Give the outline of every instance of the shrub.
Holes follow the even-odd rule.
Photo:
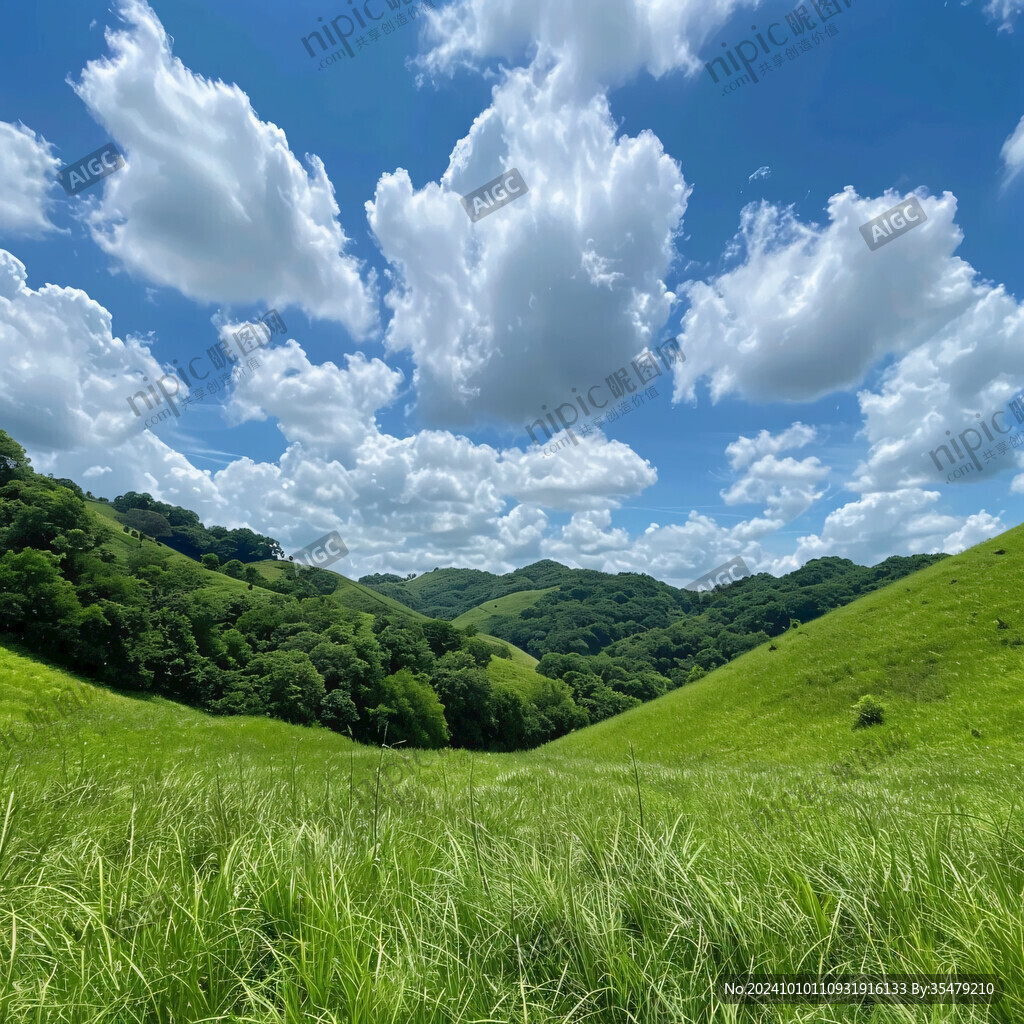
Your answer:
[[[853,728],[862,728],[882,724],[884,720],[885,707],[879,699],[870,694],[865,694],[852,707],[857,716]]]

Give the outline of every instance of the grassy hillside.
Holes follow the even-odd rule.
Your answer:
[[[377,615],[385,614],[400,621],[427,621],[427,616],[413,610],[399,602],[340,574],[333,574],[338,579],[338,587],[328,598],[345,608]],[[135,538],[124,533],[113,509],[108,504],[86,500],[87,507],[115,529],[108,546],[124,564],[129,556],[142,548],[151,551],[157,551],[171,564],[196,566],[195,561],[157,542]],[[223,598],[248,593],[248,584],[220,573],[204,571],[208,592]],[[269,581],[277,580],[290,571],[290,563],[278,559],[252,563],[260,574]],[[538,660],[507,641],[493,637],[481,631],[479,635],[483,639],[508,646],[514,662],[532,668]],[[268,600],[272,592],[264,591]]]
[[[1024,578],[1024,526],[951,559],[947,559],[764,644],[691,685],[550,745],[547,749],[566,755],[609,756],[632,741],[640,758],[706,759],[732,764],[805,764],[846,753],[858,737],[849,729],[849,706],[864,693],[874,693],[890,706],[889,722],[899,723],[915,743],[956,756],[979,747],[1017,756],[1024,733],[1021,692],[1024,681],[1024,600],[1018,583]]]
[[[682,1022],[1017,1022],[1024,1018],[1024,831],[1018,786],[1024,757],[1023,530],[1019,528],[829,614],[646,706],[523,755],[478,755],[440,750],[403,763],[398,752],[364,749],[331,732],[254,718],[212,718],[168,702],[105,692],[48,727],[1,746],[5,824],[0,832],[1,1019],[6,1022],[175,1022],[480,1024],[484,1022],[678,1024]],[[750,968],[763,972],[909,973],[972,972],[1001,975],[1005,998],[995,1006],[768,1006],[743,1010],[721,1002],[715,985],[725,974]],[[0,710],[16,719],[47,690],[69,685],[68,678],[10,651],[0,651]],[[899,728],[909,745],[838,780],[827,766]],[[885,725],[854,731],[850,703],[869,691],[889,705]],[[825,769],[827,798],[797,787]],[[756,817],[786,798],[787,813]]]
[[[533,606],[541,596],[557,588],[547,588],[521,591],[493,600],[489,600],[473,608],[452,620],[453,625],[463,630],[475,624],[481,631],[487,629],[492,619],[501,616],[518,616],[524,609]]]
[[[518,663],[514,660],[501,659],[496,657],[491,659],[487,669],[487,675],[492,684],[505,686],[517,693],[528,700],[534,699],[539,690],[540,685],[546,681],[544,677],[536,673],[531,666]]]

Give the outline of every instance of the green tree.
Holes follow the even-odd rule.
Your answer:
[[[445,655],[437,660],[432,675],[433,686],[444,708],[444,713],[453,746],[482,750],[495,733],[491,713],[491,684],[485,671],[477,666],[471,655],[461,650]]]
[[[373,690],[373,706],[366,709],[372,737],[381,743],[385,736],[389,745],[405,742],[409,746],[432,748],[445,746],[449,738],[444,709],[426,677],[405,668],[383,679]]]
[[[155,538],[164,537],[171,537],[173,533],[171,525],[166,517],[157,512],[140,509],[130,509],[121,514],[121,521],[129,526]]]
[[[50,646],[58,651],[74,652],[78,639],[74,626],[81,613],[81,607],[72,585],[61,576],[56,556],[49,552],[27,549],[20,551],[7,551],[0,558],[0,630],[22,635],[35,647]]]
[[[4,431],[0,429],[0,487],[16,476],[27,474],[31,472],[31,461],[28,457],[24,448]]]
[[[437,619],[433,619],[421,624],[423,634],[433,654],[437,657],[460,649],[463,642],[463,634],[449,622]]]
[[[272,716],[292,723],[309,724],[316,721],[321,703],[325,695],[324,681],[306,654],[300,651],[273,651],[253,657],[245,671],[248,676],[258,679],[258,688],[267,709]]]
[[[322,703],[320,714],[320,720],[333,731],[344,732],[351,726],[358,722],[359,713],[347,690],[339,688],[327,693]]]

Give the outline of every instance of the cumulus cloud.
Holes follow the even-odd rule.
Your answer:
[[[494,57],[519,65],[530,59],[538,68],[556,65],[560,91],[589,96],[596,86],[612,87],[630,79],[644,68],[656,78],[678,69],[693,74],[703,66],[695,51],[705,39],[727,21],[732,12],[744,6],[757,7],[756,0],[741,3],[736,0],[603,0],[598,18],[593,5],[585,0],[562,0],[557,4],[541,0],[509,0],[499,5],[488,0],[464,0],[438,10],[427,25],[428,52],[415,61],[427,74],[452,74],[455,69]]]
[[[1003,182],[1004,187],[1014,180],[1024,167],[1024,117],[1022,117],[1015,130],[1005,141],[1001,150],[1001,158],[1003,162],[1004,177]]]
[[[983,511],[965,518],[937,513],[934,507],[940,496],[938,492],[907,488],[886,493],[874,493],[836,509],[828,515],[820,534],[801,537],[794,553],[775,562],[773,569],[777,574],[793,571],[810,559],[828,555],[848,558],[860,564],[872,565],[892,554],[945,552],[953,554],[1006,530],[1007,525]]]
[[[825,493],[814,486],[830,473],[815,456],[798,461],[790,457],[779,459],[773,455],[765,455],[748,467],[743,477],[720,494],[727,505],[757,502],[765,502],[765,515],[776,521],[781,526],[802,514]]]
[[[322,162],[316,155],[307,156],[308,171],[294,158],[283,130],[257,118],[246,95],[237,85],[211,81],[185,67],[171,52],[170,42],[158,18],[144,0],[119,0],[119,13],[128,28],[105,33],[112,55],[88,63],[73,89],[124,149],[128,166],[106,180],[102,201],[90,206],[88,220],[96,243],[135,273],[203,302],[263,302],[271,306],[298,305],[315,317],[339,321],[356,337],[366,337],[378,325],[372,276],[364,285],[356,258],[344,255],[350,241],[336,218],[340,210]]]
[[[543,414],[540,406],[575,401],[571,390],[600,384],[651,342],[669,314],[674,297],[663,282],[674,256],[673,239],[690,193],[679,168],[652,133],[617,138],[606,98],[599,94],[582,106],[557,100],[552,80],[517,71],[495,88],[492,106],[475,121],[469,134],[457,144],[442,180],[415,191],[405,170],[383,175],[366,210],[384,255],[396,269],[395,284],[384,300],[395,311],[385,339],[390,350],[412,350],[420,412],[427,424],[470,423],[482,419],[523,424]],[[522,172],[530,192],[472,225],[458,198],[512,165]]]
[[[27,268],[10,253],[0,249],[0,364],[5,367],[0,379],[0,405],[6,430],[24,443],[48,449],[71,450],[88,444],[98,448],[115,447],[142,431],[142,420],[134,416],[126,399],[139,389],[141,375],[154,382],[163,373],[144,345],[133,337],[126,341],[113,336],[111,313],[81,290],[48,284],[36,291],[27,286]]]
[[[738,470],[746,467],[757,458],[764,455],[773,455],[788,449],[803,447],[817,439],[817,429],[797,421],[787,429],[775,435],[764,429],[753,439],[741,435],[738,439],[727,446],[726,453],[734,470]]]
[[[892,364],[883,374],[879,391],[862,390],[858,395],[865,422],[862,432],[871,446],[866,460],[857,467],[854,486],[863,491],[884,490],[906,485],[947,484],[948,465],[939,447],[977,424],[980,417],[990,424],[995,413],[1004,411],[996,429],[1020,429],[1005,412],[1006,402],[1024,387],[1024,309],[1000,287],[976,286],[973,302],[963,313],[951,308],[948,322],[929,339]],[[1020,456],[1010,447],[1005,455],[956,486],[968,486],[1020,463]],[[996,448],[979,435],[984,448]]]
[[[52,201],[49,194],[61,164],[51,153],[51,144],[20,122],[16,124],[0,121],[0,231],[32,237],[38,237],[48,232],[58,230],[49,218]]]
[[[899,490],[944,482],[927,453],[972,424],[977,415],[987,420],[1024,386],[1024,310],[1003,288],[980,280],[971,266],[953,254],[963,237],[954,221],[956,202],[952,195],[921,198],[929,220],[875,253],[865,246],[857,227],[899,201],[895,193],[864,201],[849,187],[829,200],[829,225],[801,224],[792,213],[763,202],[747,206],[741,214],[741,263],[714,278],[688,286],[691,305],[682,322],[687,361],[675,367],[675,400],[696,401],[696,381],[708,377],[713,401],[731,392],[755,401],[807,401],[859,385],[873,367],[884,366],[877,387],[857,393],[865,420],[861,433],[871,447],[850,485],[861,492]],[[737,470],[761,454],[778,450],[763,435],[759,445],[742,438],[727,450]],[[739,497],[748,492],[749,482],[729,492]],[[1013,467],[1012,453],[998,465]]]
[[[863,200],[850,188],[831,199],[827,226],[799,224],[792,213],[763,203],[745,208],[732,263],[745,245],[744,263],[690,287],[682,337],[688,360],[675,368],[676,399],[695,399],[694,383],[707,376],[714,396],[800,401],[858,385],[882,360],[892,360],[876,394],[861,392],[870,455],[859,482],[863,490],[888,486],[837,509],[791,556],[772,557],[761,542],[819,498],[828,469],[815,458],[781,457],[818,439],[815,429],[798,422],[778,434],[741,437],[725,450],[737,479],[720,493],[725,504],[759,503],[764,513],[727,527],[693,511],[682,525],[651,524],[638,538],[613,522],[622,501],[657,482],[657,470],[624,445],[598,435],[547,458],[537,449],[495,448],[439,428],[399,438],[381,431],[375,414],[402,397],[403,374],[360,353],[317,365],[294,340],[261,352],[261,369],[239,384],[220,411],[232,425],[273,417],[287,447],[275,462],[235,457],[218,472],[201,471],[135,420],[124,404],[141,374],[161,373],[144,344],[114,338],[108,312],[76,288],[27,288],[24,265],[0,255],[0,355],[13,370],[0,384],[0,412],[15,437],[48,451],[38,468],[102,482],[109,494],[133,488],[196,509],[205,520],[272,533],[291,551],[336,528],[350,549],[343,572],[414,571],[454,564],[504,571],[544,557],[614,571],[643,571],[680,585],[738,554],[753,568],[782,572],[825,553],[871,563],[894,552],[972,543],[1002,528],[984,512],[965,520],[935,512],[939,494],[904,485],[912,455],[904,413],[934,429],[936,408],[918,408],[960,372],[945,409],[985,390],[994,397],[1010,385],[985,376],[982,353],[1020,351],[1020,310],[1001,290],[976,283],[971,267],[951,255],[960,241],[952,195],[922,199],[930,220],[879,253],[868,252],[857,226],[893,204],[895,196]],[[529,70],[500,71],[490,105],[455,146],[442,179],[416,189],[404,168],[382,176],[366,211],[390,268],[388,349],[412,353],[419,414],[430,428],[482,422],[521,424],[581,395],[657,339],[677,299],[666,284],[690,190],[680,169],[653,134],[618,136],[604,90],[637,74],[699,69],[695,48],[739,6],[732,0],[609,0],[599,19],[579,0],[553,5],[534,0],[467,0],[431,15],[433,49],[419,63],[432,75],[492,57],[532,60]],[[364,285],[339,222],[333,188],[316,156],[303,171],[278,127],[258,120],[241,89],[195,75],[172,56],[164,29],[143,0],[119,0],[127,30],[107,34],[111,56],[88,64],[75,90],[124,148],[129,165],[82,205],[97,242],[133,272],[201,301],[293,303],[365,337],[375,324],[373,279]],[[476,224],[468,220],[458,198],[512,165],[523,173],[531,192]],[[569,512],[568,522],[551,524],[549,510]]]
[[[1024,10],[1024,0],[991,0],[984,10],[988,15],[1000,21],[999,31],[1012,32],[1014,19]]]
[[[403,375],[359,353],[346,356],[347,367],[312,363],[294,340],[260,352],[260,367],[239,382],[226,403],[200,407],[153,429],[162,431],[172,424],[182,433],[206,415],[223,414],[231,424],[273,415],[288,446],[276,464],[235,456],[218,472],[199,469],[133,414],[127,400],[143,386],[140,374],[155,382],[163,372],[143,342],[113,337],[111,314],[81,290],[50,285],[31,290],[23,263],[0,249],[0,420],[0,425],[29,449],[38,470],[98,484],[109,497],[133,488],[196,510],[205,521],[251,528],[277,537],[292,551],[330,529],[339,528],[352,553],[345,566],[367,572],[410,564],[416,569],[451,563],[510,569],[545,556],[547,518],[542,505],[576,511],[615,507],[614,495],[634,494],[657,481],[654,469],[623,444],[592,438],[564,459],[513,448],[501,451],[446,431],[426,431],[406,438],[382,433],[374,412],[396,399]],[[190,444],[184,433],[166,435],[166,441]]]
[[[878,252],[870,253],[857,227],[896,203],[900,197],[890,193],[873,200],[862,200],[850,186],[830,198],[828,226],[801,224],[792,212],[763,201],[744,207],[736,253],[746,250],[743,262],[707,282],[694,282],[685,287],[691,303],[682,323],[688,361],[675,367],[675,400],[695,398],[694,384],[701,375],[709,376],[714,401],[732,391],[751,401],[806,401],[856,385],[882,356],[912,349],[969,305],[973,298],[970,266],[950,256],[963,237],[953,222],[956,206],[953,196],[921,198],[929,220]]]

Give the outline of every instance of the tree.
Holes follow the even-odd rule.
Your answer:
[[[433,654],[437,657],[460,649],[463,641],[463,634],[448,621],[432,619],[421,624],[423,634]]]
[[[214,571],[218,570],[220,565],[220,559],[215,553],[208,553],[202,556],[201,563],[203,567],[209,570]]]
[[[444,713],[453,746],[482,750],[493,733],[493,722],[490,708],[491,698],[491,684],[485,671],[477,666],[470,654],[460,651],[447,654],[438,659],[434,667],[432,684],[444,708]]]
[[[121,514],[121,521],[129,526],[155,538],[172,536],[172,528],[167,518],[157,512],[140,509],[130,509]]]
[[[499,685],[493,688],[490,708],[493,721],[493,737],[489,749],[506,752],[527,749],[537,744],[542,733],[541,720],[536,708],[517,693],[506,686]]]
[[[258,680],[258,690],[267,709],[273,717],[300,724],[309,724],[315,721],[325,694],[324,681],[311,662],[308,655],[300,651],[272,651],[253,657],[246,669],[246,674]]]
[[[7,551],[0,558],[0,629],[21,635],[34,644],[54,647],[59,651],[65,643],[65,651],[73,651],[78,639],[74,626],[81,612],[81,607],[72,585],[61,576],[56,556],[49,552],[26,549],[19,552]]]
[[[398,672],[385,678],[373,690],[373,706],[367,709],[367,724],[370,730],[370,738],[382,743],[386,730],[387,742],[391,744],[404,742],[412,746],[434,748],[446,745],[449,737],[444,709],[426,677],[403,668]]]
[[[344,732],[358,721],[359,713],[347,690],[339,688],[327,693],[322,703],[320,714],[320,720],[333,731]]]
[[[415,672],[429,671],[433,664],[434,657],[426,641],[417,627],[400,627],[389,624],[379,633],[378,642],[388,657],[387,674],[393,674],[403,668],[408,668]]]
[[[23,476],[31,472],[31,461],[28,457],[24,448],[4,431],[0,429],[0,486],[16,476]]]

